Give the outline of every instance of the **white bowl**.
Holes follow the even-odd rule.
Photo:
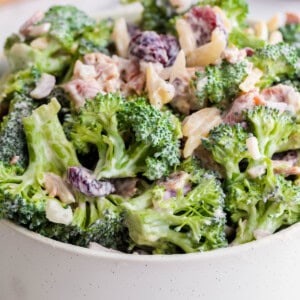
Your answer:
[[[133,300],[156,300],[198,299],[213,300],[217,299],[244,300],[295,300],[300,299],[299,293],[300,247],[300,223],[278,233],[260,240],[243,245],[204,253],[164,256],[131,255],[118,253],[104,253],[57,242],[29,231],[8,221],[1,220],[0,228],[0,300],[79,300],[83,299],[94,300],[126,299]],[[293,1],[285,1],[285,10],[293,10],[287,4],[300,9],[300,4]],[[276,10],[272,5],[268,12]],[[262,2],[256,3],[262,7]],[[261,14],[262,10],[256,10]]]
[[[7,300],[79,300],[83,299],[94,300],[126,299],[130,300],[181,299],[198,299],[212,300],[216,299],[245,300],[288,300],[299,299],[300,241],[300,224],[295,225],[274,235],[244,245],[203,253],[167,256],[134,255],[114,253],[105,253],[61,243],[41,236],[6,221],[0,221],[0,243],[1,247],[0,262],[0,299]]]

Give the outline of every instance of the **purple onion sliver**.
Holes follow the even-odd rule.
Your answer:
[[[88,196],[101,197],[111,194],[115,191],[115,187],[111,182],[107,181],[101,181],[96,179],[90,171],[84,168],[80,167],[68,167],[67,177],[68,181],[74,189],[75,189]]]

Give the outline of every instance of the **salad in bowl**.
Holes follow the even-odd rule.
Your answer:
[[[2,77],[0,87],[1,130],[0,137],[0,217],[6,219],[51,239],[84,247],[102,247],[127,253],[154,254],[171,254],[201,252],[245,243],[265,237],[300,221],[300,167],[299,158],[300,140],[299,47],[300,15],[289,13],[274,16],[269,22],[246,22],[248,7],[245,1],[206,0],[193,4],[188,1],[169,0],[162,4],[158,1],[142,1],[144,8],[141,18],[133,23],[121,18],[96,21],[73,6],[53,6],[48,11],[35,13],[20,29],[19,33],[8,37],[4,49],[9,68]]]

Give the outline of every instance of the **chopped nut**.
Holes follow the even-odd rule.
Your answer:
[[[43,181],[45,188],[45,189],[50,197],[58,197],[63,203],[67,204],[74,203],[75,199],[73,195],[69,189],[67,185],[62,179],[61,177],[53,173],[46,173],[44,176]]]
[[[281,32],[279,31],[273,31],[270,35],[269,40],[269,44],[273,45],[276,44],[277,44],[283,41],[283,37]]]
[[[54,199],[50,199],[47,201],[46,208],[46,218],[50,221],[54,223],[60,224],[69,225],[72,223],[73,217],[73,213],[71,207],[64,208],[60,202],[58,200]]]
[[[37,84],[35,89],[32,92],[31,90],[30,96],[35,99],[42,99],[50,95],[55,86],[56,78],[52,75],[44,73],[43,73],[40,79]]]
[[[16,165],[20,158],[21,157],[16,155],[12,157],[10,161],[10,165]]]
[[[253,136],[251,137],[249,137],[246,141],[246,145],[248,149],[248,152],[253,159],[256,160],[260,159],[262,156],[259,149],[258,142],[257,138]]]
[[[269,35],[267,23],[263,21],[260,21],[256,23],[254,27],[255,33],[258,38],[267,41],[268,39],[268,35]]]

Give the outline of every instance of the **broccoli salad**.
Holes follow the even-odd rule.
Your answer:
[[[83,247],[102,247],[127,253],[166,254],[201,252],[245,243],[268,236],[300,220],[300,63],[300,14],[290,13],[276,15],[269,21],[247,22],[248,5],[244,0],[205,0],[197,3],[187,0],[141,0],[144,9],[139,20],[133,23],[121,18],[96,21],[74,6],[54,6],[45,12],[37,12],[21,27],[19,33],[8,37],[3,49],[10,69],[0,80],[0,218],[6,219],[49,238]]]

